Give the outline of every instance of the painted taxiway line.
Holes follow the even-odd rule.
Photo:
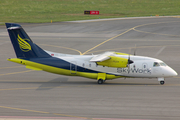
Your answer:
[[[170,23],[168,22],[159,22],[155,23],[151,23],[138,25],[127,30],[122,33],[119,34],[106,40],[91,48],[83,53],[81,54],[84,55],[88,53],[94,49],[104,44],[105,43],[106,43],[112,40],[125,34],[132,30],[136,31],[136,27],[137,28],[149,25],[159,24],[166,23]],[[175,22],[180,22],[178,21],[172,21]]]
[[[164,50],[166,46],[163,46],[154,56],[156,57]]]
[[[115,36],[110,38],[109,39],[104,41],[93,47],[81,54],[84,55],[88,53],[88,52],[98,47],[103,44],[112,40],[122,35],[123,35],[128,32],[132,30],[134,28],[131,28],[127,30],[126,31]]]
[[[78,119],[85,119],[83,120],[92,119],[90,118],[77,116],[64,114],[54,113],[47,112],[43,111],[32,110],[28,109],[17,108],[4,106],[0,106],[0,108],[10,109],[14,110],[23,111],[37,113],[46,114],[50,114],[59,116],[63,116],[69,118],[74,118],[71,120]],[[23,118],[23,115],[21,119],[22,120],[22,119],[25,120],[26,119],[27,119],[24,115],[24,119]],[[0,116],[0,119],[1,120],[1,118],[4,116]],[[37,117],[35,117],[31,120],[33,120]],[[93,119],[96,120],[100,120],[98,119]],[[13,118],[12,118],[13,120],[15,119]]]
[[[116,118],[79,118],[65,117],[38,117],[24,116],[0,116],[0,120],[150,120],[148,119],[130,119]]]
[[[83,120],[83,118],[78,118],[64,117],[38,117],[24,116],[0,116],[0,120]]]
[[[82,52],[76,49],[66,47],[53,45],[41,44],[39,45],[46,46],[55,47],[60,48],[72,50],[78,52],[81,56],[82,54]]]
[[[4,69],[15,68],[20,68],[25,66],[12,66],[10,67],[0,67],[0,69]]]
[[[16,74],[29,72],[33,71],[35,70],[27,70],[27,71],[15,72],[10,73],[0,74],[0,76],[9,75]]]

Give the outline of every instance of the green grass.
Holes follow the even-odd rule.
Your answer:
[[[164,16],[171,15],[180,15],[180,0],[0,0],[0,22],[15,22],[22,23],[20,22],[31,23],[37,23],[50,22],[51,20],[54,22],[64,21],[81,20],[91,19],[108,18],[126,17],[143,16],[152,16],[159,15],[161,16],[166,15]],[[100,15],[84,15],[84,10],[98,10],[100,11]]]

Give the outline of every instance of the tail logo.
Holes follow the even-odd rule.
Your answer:
[[[17,38],[20,48],[23,52],[27,52],[31,50],[31,47],[29,43],[25,41],[31,41],[28,39],[22,39],[19,35],[18,33],[18,38]]]

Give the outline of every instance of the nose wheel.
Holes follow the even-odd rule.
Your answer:
[[[160,81],[160,84],[163,85],[164,85],[165,81]]]
[[[164,78],[158,78],[158,80],[162,86],[163,84],[164,86],[165,80]]]

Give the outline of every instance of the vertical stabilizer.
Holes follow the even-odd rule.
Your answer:
[[[17,58],[44,58],[51,57],[51,56],[38,46],[34,43],[33,42],[30,38],[26,33],[22,27],[18,24],[12,23],[6,23],[6,25],[9,35],[10,38],[16,54]]]

